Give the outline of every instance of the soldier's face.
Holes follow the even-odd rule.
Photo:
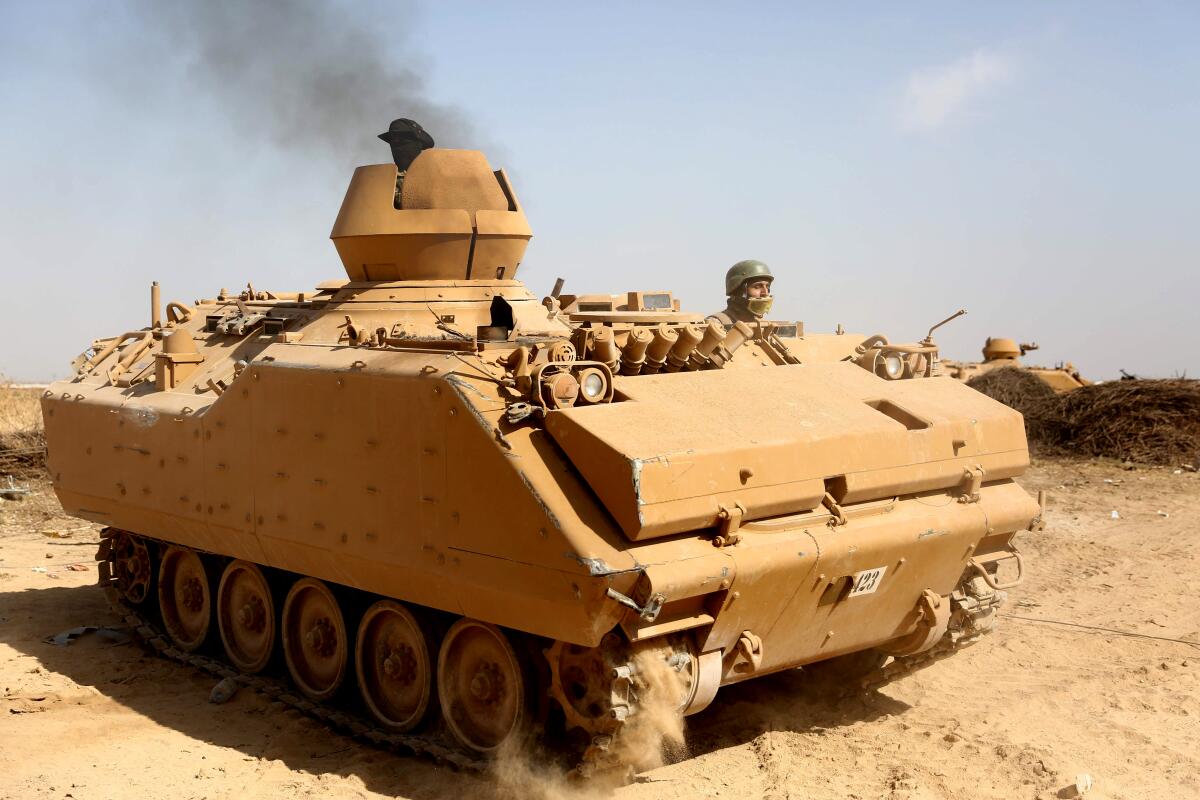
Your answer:
[[[766,280],[759,280],[748,283],[746,287],[746,296],[749,298],[761,298],[770,296],[771,293],[770,288],[771,282]]]

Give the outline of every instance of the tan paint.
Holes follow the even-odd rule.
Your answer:
[[[631,640],[685,633],[696,652],[725,654],[724,683],[882,644],[915,631],[923,591],[945,598],[959,585],[973,554],[1007,553],[1015,531],[1036,524],[1039,506],[1012,482],[1029,463],[1021,416],[945,377],[886,380],[863,366],[893,344],[848,334],[776,336],[770,325],[708,331],[666,291],[537,298],[513,277],[531,232],[510,185],[478,152],[434,150],[421,153],[405,178],[402,209],[394,208],[395,167],[380,165],[357,169],[331,235],[349,277],[306,292],[224,291],[190,308],[170,303],[168,318],[76,360],[78,375],[50,386],[43,400],[54,490],[69,513],[148,537],[315,578],[560,641],[593,646],[618,626]],[[552,380],[602,388],[593,402],[542,412],[541,383]],[[859,571],[888,566],[878,592],[848,599],[834,591]],[[936,346],[928,339],[906,351],[927,375]],[[751,672],[733,652],[743,638],[754,653]]]
[[[1010,367],[1026,370],[1040,379],[1056,392],[1064,393],[1092,383],[1082,377],[1078,369],[1070,362],[1061,363],[1054,367],[1027,366],[1019,360],[1028,352],[1039,348],[1036,343],[1018,343],[1013,339],[989,337],[982,350],[984,360],[980,362],[943,361],[946,374],[963,382],[968,382],[973,378],[995,369]]]
[[[405,181],[402,209],[393,206],[397,174],[394,164],[359,167],[353,177],[331,235],[351,281],[384,281],[402,279],[513,279],[532,232],[502,170],[492,173],[482,152],[434,149],[421,153],[409,168]]]

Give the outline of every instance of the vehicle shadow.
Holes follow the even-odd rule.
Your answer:
[[[244,689],[223,706],[209,703],[209,694],[218,679],[196,669],[153,655],[133,641],[121,646],[102,636],[83,636],[65,647],[43,641],[47,637],[81,625],[124,627],[97,586],[91,585],[0,592],[0,642],[36,660],[42,669],[65,677],[81,686],[93,688],[102,695],[160,725],[213,745],[238,750],[249,760],[280,761],[291,770],[315,775],[332,774],[357,777],[369,791],[421,800],[464,794],[472,797],[497,798],[514,796],[501,777],[464,773],[423,760],[382,751],[339,734],[296,712],[274,706],[265,695]]]
[[[67,646],[56,646],[43,640],[61,631],[83,625],[123,627],[122,621],[111,611],[101,590],[94,585],[0,592],[0,642],[38,661],[42,668],[100,692],[104,696],[162,726],[216,746],[238,750],[251,760],[280,761],[290,770],[316,775],[356,776],[369,791],[424,800],[464,793],[484,799],[539,795],[530,782],[545,784],[556,795],[572,794],[553,768],[519,756],[482,775],[463,773],[416,758],[385,752],[341,735],[294,711],[273,706],[266,696],[244,689],[225,705],[214,705],[207,699],[217,679],[194,668],[156,656],[133,642],[119,647],[104,637],[84,636]],[[807,732],[838,728],[906,712],[910,706],[882,694],[846,695],[798,670],[791,670],[722,689],[711,708],[688,719],[686,757],[694,757],[748,742],[769,731]]]
[[[870,722],[906,712],[911,706],[877,691],[849,692],[843,687],[814,677],[800,669],[792,669],[722,688],[711,706],[687,720],[687,755],[697,757],[714,751],[747,743],[769,731],[812,732],[837,729],[863,722]]]

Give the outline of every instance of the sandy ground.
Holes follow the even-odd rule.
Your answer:
[[[1024,586],[1012,592],[998,633],[959,655],[862,697],[829,698],[798,670],[723,690],[712,708],[688,721],[688,755],[617,790],[568,788],[529,777],[470,776],[364,747],[303,718],[273,711],[262,697],[243,691],[223,707],[207,702],[214,679],[94,635],[59,648],[42,639],[72,626],[117,624],[94,581],[95,527],[62,516],[46,484],[34,482],[32,497],[0,507],[0,796],[19,798],[248,798],[290,796],[439,798],[615,795],[629,800],[705,797],[830,798],[1065,798],[1081,772],[1093,777],[1093,798],[1200,798],[1200,647],[1170,640],[1200,641],[1200,545],[1195,522],[1200,511],[1200,474],[1162,469],[1125,470],[1114,464],[1042,460],[1024,479],[1028,488],[1051,490],[1047,530],[1020,539],[1031,570]],[[1139,634],[1120,636],[1101,627]]]

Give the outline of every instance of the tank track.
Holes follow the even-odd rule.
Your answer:
[[[383,750],[401,755],[421,757],[439,765],[467,772],[483,773],[490,762],[461,752],[435,733],[431,735],[397,734],[375,725],[368,718],[349,711],[309,700],[282,681],[266,676],[241,673],[223,661],[204,655],[180,651],[156,624],[123,600],[113,578],[109,532],[105,531],[97,554],[99,581],[112,608],[124,621],[141,644],[148,650],[162,657],[194,668],[218,678],[233,680],[241,687],[263,694],[282,707],[294,710],[319,722],[332,731]]]
[[[949,632],[944,638],[927,651],[916,655],[898,657],[894,658],[882,668],[860,680],[851,691],[865,692],[877,690],[893,682],[930,666],[935,663],[951,656],[968,646],[975,643],[983,634],[968,637],[956,638]]]
[[[178,649],[160,628],[122,598],[113,575],[111,536],[116,532],[105,529],[97,554],[99,583],[113,611],[129,626],[134,637],[149,651],[159,656],[196,669],[218,678],[234,680],[238,685],[264,695],[282,708],[291,709],[319,722],[333,732],[385,751],[426,759],[435,764],[466,772],[485,773],[491,762],[462,752],[436,732],[427,735],[394,733],[376,725],[367,717],[300,696],[295,689],[282,680],[263,675],[242,673],[222,660]],[[846,687],[846,693],[874,691],[946,658],[975,643],[992,630],[995,612],[1005,600],[1004,592],[995,592],[989,597],[976,599],[960,589],[953,598],[957,614],[946,634],[932,649],[919,654],[894,658],[882,668]],[[612,747],[620,729],[625,725],[624,714],[618,720],[610,720],[604,732],[590,731],[588,745],[569,776],[582,779],[628,770],[614,761]]]
[[[1007,592],[992,589],[979,577],[965,577],[950,596],[952,612],[948,630],[938,643],[925,652],[907,656],[896,657],[879,670],[861,679],[855,689],[862,692],[875,690],[951,656],[974,644],[993,631],[997,612],[1007,598]]]

